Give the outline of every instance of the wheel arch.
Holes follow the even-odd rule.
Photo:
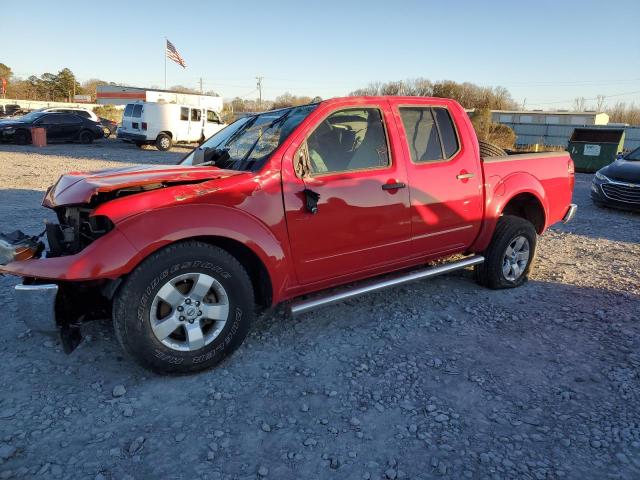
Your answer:
[[[492,191],[487,193],[483,226],[476,240],[470,249],[472,251],[483,251],[489,245],[499,218],[504,215],[514,215],[530,221],[534,226],[538,234],[542,234],[548,226],[548,203],[546,193],[544,188],[537,178],[527,172],[518,172],[504,178],[493,186]]]
[[[143,260],[153,253],[169,245],[190,240],[197,240],[220,247],[235,257],[247,269],[252,281],[259,305],[267,307],[281,300],[284,289],[289,277],[286,257],[281,243],[267,227],[249,214],[229,207],[206,205],[185,205],[180,207],[166,208],[135,216],[122,222],[118,227],[138,252],[135,258],[131,258],[123,269],[123,274],[127,274],[134,270]],[[216,218],[214,225],[201,219]]]
[[[244,244],[238,241],[228,237],[218,236],[209,236],[205,235],[188,238],[180,241],[194,240],[219,247],[226,251],[239,261],[242,266],[246,269],[252,284],[256,299],[257,304],[263,308],[267,308],[271,306],[273,302],[273,287],[269,271],[256,252]]]

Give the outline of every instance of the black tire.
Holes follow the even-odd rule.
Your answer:
[[[172,138],[168,135],[164,133],[160,133],[156,139],[156,140],[155,144],[157,149],[161,151],[167,151],[171,149],[172,145]]]
[[[505,150],[498,146],[494,144],[484,141],[479,141],[480,157],[489,157],[506,156],[507,154]]]
[[[476,277],[479,284],[492,289],[501,289],[518,287],[527,281],[534,261],[536,248],[537,236],[536,231],[532,223],[520,217],[505,215],[500,218],[496,226],[490,245],[484,253],[485,262],[475,267]],[[517,278],[509,280],[503,271],[503,264],[507,250],[518,237],[524,237],[528,242],[529,255],[526,264],[518,268],[521,272]]]
[[[93,134],[88,130],[82,130],[79,134],[78,138],[81,144],[89,144],[93,142],[94,138]]]
[[[221,248],[197,241],[188,241],[169,246],[151,255],[133,271],[116,294],[113,306],[113,318],[115,333],[124,350],[144,367],[159,373],[188,373],[210,368],[218,363],[235,350],[244,341],[254,317],[255,302],[252,284],[246,271],[237,259]],[[152,328],[152,305],[159,291],[178,276],[204,274],[215,279],[224,288],[228,309],[227,319],[220,332],[207,344],[194,351],[179,351],[166,345],[157,337]],[[185,337],[188,325],[184,322],[172,335],[183,333]]]
[[[29,133],[25,130],[17,130],[14,134],[14,140],[16,144],[21,145],[25,145],[31,143],[31,137]]]

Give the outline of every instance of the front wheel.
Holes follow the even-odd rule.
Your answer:
[[[479,284],[494,289],[500,289],[517,287],[527,281],[535,255],[537,236],[536,231],[532,223],[520,217],[505,215],[498,220],[491,243],[484,253],[485,262],[476,266],[476,277]]]
[[[116,296],[113,308],[113,318],[116,335],[123,348],[143,366],[160,373],[181,373],[192,372],[212,367],[236,349],[247,336],[254,314],[254,294],[248,274],[239,262],[223,249],[202,242],[190,241],[172,245],[151,255],[129,276]]]
[[[92,143],[94,139],[93,135],[90,131],[86,130],[82,130],[79,135],[79,139],[80,143],[84,144],[88,144]]]

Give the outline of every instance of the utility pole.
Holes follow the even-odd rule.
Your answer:
[[[262,76],[258,76],[256,77],[257,83],[257,88],[259,92],[259,96],[258,107],[260,111],[262,104],[262,81],[264,77]]]
[[[201,96],[203,93],[203,82],[202,77],[200,77],[199,81],[200,91]]]

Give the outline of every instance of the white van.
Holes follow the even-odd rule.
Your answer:
[[[165,151],[170,149],[173,144],[178,143],[202,142],[226,126],[216,111],[210,108],[168,103],[142,102],[134,102],[126,105],[123,115],[122,122],[117,131],[117,138],[141,146],[147,144],[154,144],[160,150]]]

